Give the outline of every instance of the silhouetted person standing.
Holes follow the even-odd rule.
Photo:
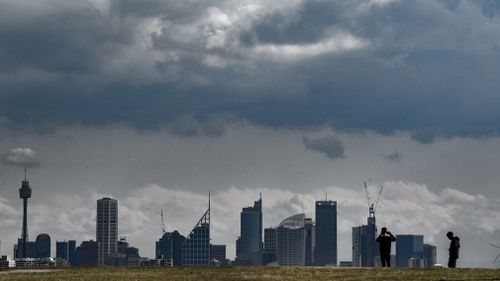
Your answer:
[[[396,241],[396,239],[392,234],[391,232],[387,231],[387,227],[383,227],[381,230],[381,234],[378,236],[376,240],[379,244],[382,267],[390,267],[390,263],[391,245],[392,242]]]
[[[448,239],[450,240],[449,255],[448,267],[451,268],[456,268],[456,261],[459,257],[460,240],[458,236],[454,236],[453,232],[449,231],[447,234]]]

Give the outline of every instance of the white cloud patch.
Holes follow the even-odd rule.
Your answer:
[[[321,55],[332,54],[355,50],[363,48],[369,45],[369,41],[347,33],[340,33],[329,38],[324,39],[320,41],[306,44],[264,44],[258,45],[253,48],[253,52],[257,55],[269,56],[279,60],[296,60],[305,59]]]
[[[30,148],[23,148],[19,147],[10,150],[10,151],[2,156],[2,161],[4,164],[17,166],[29,168],[30,167],[36,167],[40,165],[36,158],[37,156],[36,152]]]

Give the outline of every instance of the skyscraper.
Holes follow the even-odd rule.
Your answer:
[[[99,245],[98,256],[99,265],[103,265],[108,256],[113,256],[117,254],[118,228],[118,211],[117,200],[106,197],[98,200],[97,201],[96,235],[97,241]]]
[[[305,233],[305,214],[302,213],[289,217],[282,221],[277,229],[276,257],[279,265],[292,266],[301,266],[305,265],[305,240],[306,242]]]
[[[425,262],[425,267],[428,268],[433,268],[437,261],[436,257],[437,255],[437,250],[435,246],[428,244],[424,244],[423,247],[423,255]]]
[[[370,211],[370,215],[367,220],[368,225],[357,226],[359,227],[353,227],[352,232],[352,258],[353,266],[371,267],[375,266],[375,261],[378,254],[376,238],[376,234],[375,213]]]
[[[210,195],[209,197],[209,205],[207,210],[190,233],[187,237],[182,244],[182,265],[189,266],[210,266]]]
[[[314,265],[314,256],[315,234],[315,227],[314,223],[311,218],[306,218],[304,227],[305,229],[305,264],[306,266],[310,266]]]
[[[89,241],[83,241],[80,246],[76,248],[76,265],[81,266],[97,266],[102,264],[99,261],[99,255],[100,243],[96,241],[91,240]]]
[[[412,264],[416,264],[415,260],[419,260],[423,259],[423,235],[396,235],[396,262],[398,267],[410,267],[410,259],[412,259]]]
[[[69,241],[56,241],[56,257],[60,259],[64,260],[71,265],[76,265],[76,242],[75,240],[71,240]]]
[[[30,187],[29,182],[26,177],[26,168],[24,169],[25,175],[24,179],[22,182],[22,186],[19,190],[19,194],[21,199],[23,199],[23,221],[21,241],[20,249],[21,249],[19,257],[24,258],[28,257],[27,241],[28,242],[29,241],[28,234],[27,217],[28,199],[31,198],[32,193],[32,189]]]
[[[255,201],[253,207],[245,207],[240,214],[240,236],[237,242],[237,260],[240,264],[257,265],[261,265],[262,263],[263,248],[262,241],[262,197],[257,201]]]
[[[172,232],[166,232],[156,243],[156,256],[157,258],[161,256],[165,259],[169,261],[172,266],[178,266],[182,265],[182,244],[186,238],[177,231]]]
[[[337,202],[326,200],[324,201],[316,201],[316,242],[314,263],[319,266],[330,265],[337,265]]]
[[[268,264],[276,261],[276,257],[277,229],[275,228],[265,228],[264,231],[264,241],[263,260],[263,264],[266,265]]]

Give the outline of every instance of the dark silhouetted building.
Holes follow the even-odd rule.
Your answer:
[[[25,177],[23,181],[22,180],[22,185],[19,191],[20,198],[23,200],[23,224],[22,228],[21,243],[18,242],[18,251],[16,251],[18,258],[22,258],[33,257],[33,253],[28,253],[28,241],[29,243],[28,230],[27,217],[28,199],[31,198],[32,193],[32,189],[30,187],[29,182],[26,177],[26,168],[25,171]]]
[[[216,263],[221,263],[219,264],[223,265],[227,264],[226,251],[226,245],[211,245],[211,249],[210,252],[211,256],[211,260]]]
[[[182,265],[187,266],[210,266],[210,202],[207,210],[189,234],[182,244]]]
[[[368,217],[368,225],[364,225],[356,227],[353,227],[352,232],[352,260],[353,266],[358,267],[371,267],[375,266],[375,261],[378,260],[379,255],[378,250],[378,244],[376,241],[376,237],[377,229],[375,223],[375,217],[373,213],[373,216]]]
[[[51,239],[49,235],[44,233],[38,235],[35,242],[36,246],[36,256],[34,257],[40,258],[51,257]]]
[[[264,231],[264,241],[263,260],[263,264],[266,265],[270,263],[276,262],[276,253],[277,233],[277,229],[275,228],[265,228]]]
[[[337,262],[337,201],[329,201],[316,201],[316,225],[315,229],[316,239],[316,243],[314,252],[315,256],[314,261],[315,265],[321,266],[328,265],[332,265],[336,266]]]
[[[97,241],[89,240],[91,241],[86,241],[82,242],[80,246],[76,248],[76,264],[79,266],[96,266],[101,265],[99,262],[99,242]]]
[[[423,260],[423,235],[396,235],[396,262],[398,267],[420,267],[421,263],[420,260]]]
[[[428,244],[424,244],[423,247],[423,257],[425,261],[425,267],[428,268],[433,268],[434,266],[437,262],[437,250],[435,246]]]
[[[168,260],[171,265],[178,266],[182,265],[182,244],[186,238],[177,231],[173,232],[165,232],[162,237],[156,243],[156,248],[155,252],[157,258],[163,257],[163,259]]]
[[[262,263],[263,248],[262,241],[262,197],[257,201],[255,201],[253,207],[245,207],[240,214],[240,236],[237,241],[236,263],[242,265],[261,265]]]
[[[305,265],[305,243],[306,239],[305,230],[305,214],[299,214],[289,217],[282,221],[276,231],[277,233],[276,256],[278,265],[291,266],[301,266]]]
[[[96,233],[97,241],[99,244],[99,255],[98,260],[101,265],[107,260],[108,260],[108,256],[116,256],[117,252],[118,232],[118,209],[117,200],[106,197],[98,200],[97,201]]]
[[[69,264],[72,265],[76,265],[76,241],[74,240],[71,240],[67,241],[56,241],[56,258],[58,258],[64,260]]]
[[[314,256],[315,236],[314,238],[315,231],[315,227],[314,223],[311,218],[306,218],[304,227],[305,229],[305,264],[306,266],[310,266],[314,265]]]

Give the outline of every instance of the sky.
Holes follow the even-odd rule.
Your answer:
[[[499,267],[493,261],[499,251],[489,244],[500,245],[500,191],[498,187],[500,160],[500,36],[500,2],[492,0],[355,0],[351,1],[301,0],[116,1],[110,0],[63,1],[59,0],[0,0],[0,254],[12,254],[12,246],[21,232],[22,205],[17,193],[26,167],[34,193],[29,202],[29,232],[31,240],[41,233],[50,233],[52,240],[95,239],[95,200],[108,195],[119,201],[119,232],[145,256],[154,257],[154,243],[161,235],[160,209],[164,209],[166,229],[188,233],[208,207],[208,191],[212,192],[212,243],[226,244],[228,257],[234,258],[241,208],[252,205],[262,192],[265,227],[276,226],[286,217],[301,212],[314,219],[314,202],[327,196],[338,203],[338,260],[351,260],[351,228],[367,222],[368,208],[362,182],[367,182],[370,195],[374,198],[380,185],[385,187],[376,212],[378,228],[385,226],[395,234],[424,234],[425,242],[438,246],[438,262],[446,265],[448,241],[444,234],[451,230],[462,239],[462,255],[457,265],[464,267]]]

